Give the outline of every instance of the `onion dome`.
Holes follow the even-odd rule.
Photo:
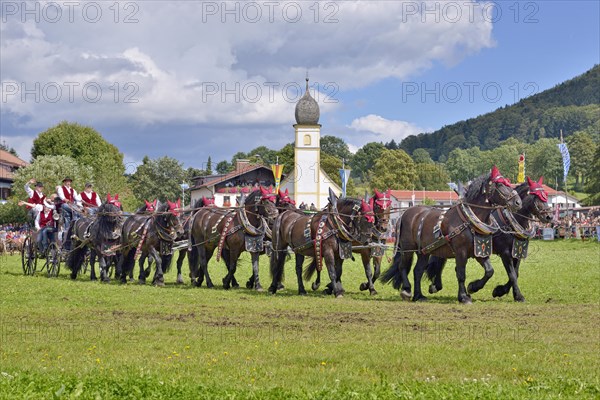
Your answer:
[[[306,77],[306,90],[304,95],[300,99],[296,105],[295,112],[295,117],[297,124],[302,125],[317,125],[319,121],[320,113],[319,106],[316,100],[310,95],[308,82],[310,81]]]

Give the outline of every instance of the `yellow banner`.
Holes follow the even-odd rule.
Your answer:
[[[274,177],[275,183],[275,192],[277,193],[279,190],[281,179],[282,174],[284,166],[284,164],[272,164],[271,166]]]
[[[524,183],[525,181],[525,157],[522,153],[519,157],[518,168],[518,172],[517,183]]]

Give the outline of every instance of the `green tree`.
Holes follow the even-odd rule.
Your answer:
[[[231,163],[232,169],[235,168],[236,163],[238,159],[248,159],[249,157],[250,156],[246,153],[242,152],[238,152],[233,155]]]
[[[231,171],[233,168],[232,164],[225,160],[218,162],[216,168],[216,172],[219,174],[225,174]]]
[[[295,159],[294,144],[290,143],[285,145],[282,149],[277,152],[276,155],[279,159],[279,163],[284,165],[283,173],[286,175],[290,173],[294,170],[295,163]]]
[[[341,178],[338,170],[342,168],[342,160],[338,158],[325,153],[321,153],[320,165],[322,170],[324,171],[331,180],[341,188]],[[348,197],[354,196],[358,195],[353,181],[350,179],[347,184],[346,193]]]
[[[265,146],[260,146],[247,153],[252,158],[258,158],[263,164],[267,166],[276,162],[277,156],[277,151],[270,149]]]
[[[577,189],[580,189],[585,183],[589,176],[594,159],[594,155],[596,151],[597,146],[594,142],[591,135],[583,130],[575,133],[567,139],[568,148],[570,153],[571,161],[571,167],[572,175],[575,176]]]
[[[27,212],[26,207],[18,206],[17,199],[13,197],[4,204],[0,204],[0,224],[18,223],[22,223],[26,222],[27,218]]]
[[[372,189],[377,188],[380,190],[384,190],[388,188],[393,189],[413,189],[418,183],[418,176],[416,171],[416,167],[411,157],[404,150],[386,150],[382,151],[381,157],[376,162],[370,174],[370,185]]]
[[[48,195],[55,192],[56,186],[62,185],[62,180],[67,176],[73,179],[72,187],[76,188],[83,187],[86,182],[94,182],[94,172],[90,166],[80,164],[71,157],[59,155],[60,156],[39,156],[30,164],[24,167],[19,168],[15,173],[15,179],[13,185],[15,196],[20,199],[26,199],[27,196],[23,186],[32,178],[44,184],[44,193]],[[104,197],[107,193],[96,190],[99,195]]]
[[[424,190],[448,190],[448,182],[450,182],[450,178],[443,165],[442,164],[426,163],[416,163],[416,169],[418,176],[418,183],[415,187],[415,189]]]
[[[352,173],[353,177],[363,180],[367,177],[369,172],[373,167],[375,163],[385,148],[383,144],[375,142],[370,142],[361,147],[352,158],[350,165],[352,169]]]
[[[423,148],[418,148],[413,151],[412,156],[414,162],[418,164],[433,163],[433,161],[428,151]]]
[[[446,169],[453,181],[459,181],[466,182],[482,174],[489,167],[483,166],[488,164],[484,158],[482,152],[477,146],[469,149],[464,149],[456,148],[449,153],[447,162],[446,163]]]
[[[590,167],[590,172],[588,182],[586,188],[587,192],[592,194],[585,199],[585,203],[588,205],[600,205],[600,146],[596,146],[596,148],[593,163]]]
[[[182,196],[182,190],[180,184],[186,180],[187,176],[187,172],[177,160],[169,157],[163,157],[153,160],[146,156],[143,161],[131,178],[133,193],[139,202],[156,198],[163,202],[167,200],[174,201]],[[185,203],[189,205],[189,193],[186,193]]]
[[[206,168],[206,175],[212,175],[212,161],[210,156],[209,156],[207,161]]]
[[[557,181],[560,187],[564,187],[563,182],[563,168],[562,157],[558,148],[558,139],[543,138],[539,140],[531,146],[528,154],[527,169],[527,175],[535,179],[541,176],[545,177],[544,181],[551,186]]]
[[[397,143],[396,143],[394,139],[391,140],[391,141],[385,144],[385,148],[389,150],[395,150],[399,149],[399,147]]]
[[[67,156],[73,158],[78,164],[90,166],[94,172],[96,192],[127,193],[127,182],[124,176],[125,170],[123,162],[123,154],[113,145],[107,142],[97,131],[90,127],[64,121],[40,134],[33,142],[32,155],[34,160],[42,156]],[[74,182],[74,187],[81,189],[78,183]],[[75,179],[76,175],[71,177]]]
[[[320,144],[321,152],[340,159],[340,160],[344,159],[346,163],[350,163],[352,158],[352,154],[349,150],[348,145],[340,138],[334,136],[326,135],[321,137]]]

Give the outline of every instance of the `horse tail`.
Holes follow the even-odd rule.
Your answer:
[[[66,262],[66,266],[71,272],[71,278],[75,280],[83,264],[85,258],[86,246],[78,239],[75,240],[71,239],[71,249],[68,254]],[[71,238],[75,229],[76,222],[73,222],[69,228],[67,232],[67,238]]]
[[[306,281],[310,280],[316,271],[317,267],[316,266],[316,260],[317,259],[313,258],[309,265],[305,268],[303,275],[304,280],[306,280]]]
[[[444,267],[446,263],[447,259],[435,256],[431,256],[427,265],[426,270],[427,277],[430,281],[434,281],[436,277],[441,276]]]
[[[270,274],[272,279],[276,277],[280,278],[281,274],[279,265],[280,252],[278,246],[279,238],[281,233],[280,230],[281,230],[282,218],[277,218],[274,223],[272,231],[272,252],[270,258]],[[285,253],[283,256],[285,257]]]
[[[135,263],[135,255],[136,251],[135,247],[130,249],[126,252],[121,255],[122,262],[121,273],[122,273],[121,278],[122,280],[127,278],[127,276],[133,268]]]
[[[161,263],[162,269],[164,274],[168,273],[171,267],[173,257],[173,253],[165,255],[164,254],[161,258]]]
[[[401,276],[401,264],[402,252],[397,252],[394,256],[393,262],[391,266],[383,273],[379,279],[379,281],[385,284],[390,283],[393,279],[393,286],[395,289],[399,289],[402,283]]]

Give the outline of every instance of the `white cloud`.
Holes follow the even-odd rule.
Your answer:
[[[233,14],[224,13],[225,2],[134,2],[135,8],[121,6],[117,24],[113,3],[94,3],[102,6],[102,19],[96,23],[86,22],[83,17],[83,6],[75,7],[74,21],[70,22],[67,8],[57,23],[27,21],[22,24],[20,14],[3,16],[1,50],[2,81],[4,85],[15,82],[29,89],[40,83],[41,101],[34,101],[34,96],[9,95],[3,103],[4,112],[17,116],[15,126],[42,128],[61,120],[74,118],[91,124],[109,120],[116,124],[127,120],[141,125],[170,122],[231,125],[288,123],[294,104],[283,97],[282,88],[286,83],[301,81],[307,68],[323,94],[328,91],[321,86],[326,82],[335,82],[340,91],[364,87],[386,78],[403,79],[430,67],[435,61],[453,65],[470,54],[494,45],[491,35],[493,25],[476,11],[471,22],[467,6],[458,20],[442,13],[441,19],[427,13],[424,21],[419,14],[407,12],[407,2],[356,1],[320,3],[281,2],[272,10],[258,1],[261,15],[256,23],[251,22],[258,11],[241,2],[226,3]],[[102,98],[93,103],[83,92],[84,85],[91,82],[101,85]],[[243,90],[257,86],[263,88],[259,101],[248,101]],[[54,97],[53,86],[44,94],[44,85],[54,82],[63,89],[58,102],[49,101]],[[218,84],[218,94],[207,94],[207,81]],[[271,100],[265,82],[279,83]],[[72,102],[65,82],[77,82]],[[335,108],[332,103],[322,103],[323,114]],[[301,7],[301,16],[297,22],[293,22],[297,5]],[[222,89],[237,90],[237,95],[223,95]],[[131,24],[122,23],[127,16],[139,21]],[[413,6],[421,7],[425,3],[409,2]],[[138,103],[126,103],[128,95]]]
[[[368,142],[375,141],[388,142],[393,139],[398,143],[408,136],[426,132],[427,130],[409,122],[396,120],[389,120],[378,115],[371,114],[353,120],[348,127],[356,131],[361,133],[360,139],[352,140],[355,144],[360,140],[360,147]]]

